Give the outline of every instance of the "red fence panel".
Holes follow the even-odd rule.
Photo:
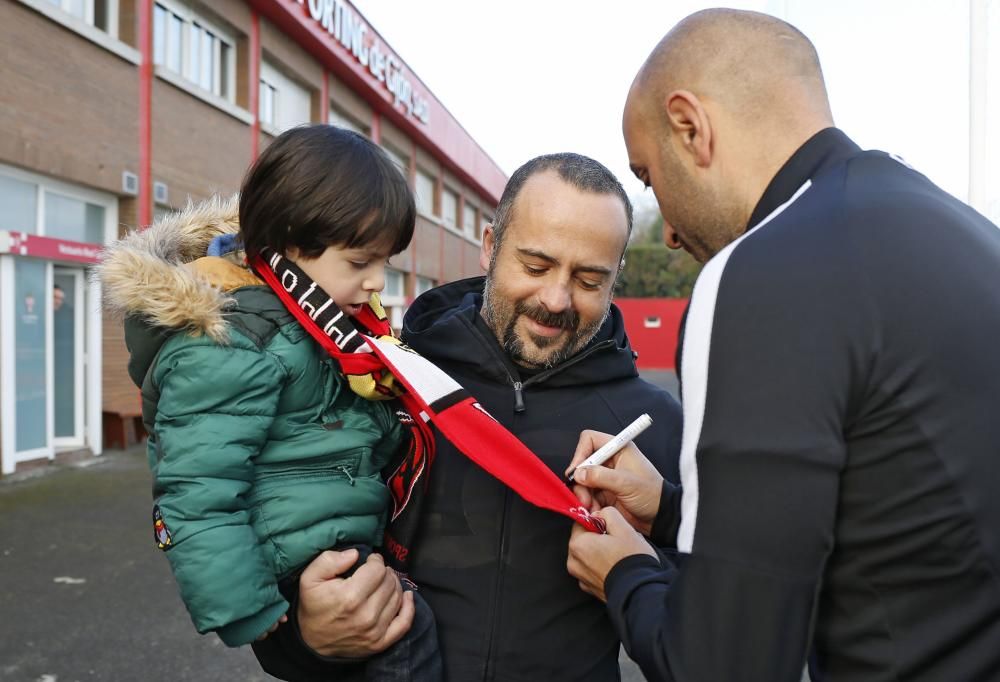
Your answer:
[[[627,333],[633,349],[638,353],[637,364],[640,369],[675,369],[675,358],[680,322],[688,303],[688,299],[656,298],[616,298],[615,303],[621,310],[624,317]]]

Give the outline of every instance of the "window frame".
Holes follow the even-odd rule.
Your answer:
[[[109,244],[117,238],[117,201],[114,195],[87,189],[32,172],[19,169],[0,163],[0,175],[33,185],[36,197],[35,210],[35,231],[27,234],[70,242],[75,241],[48,235],[45,230],[45,193],[50,192],[68,198],[99,206],[104,208],[103,245]],[[97,242],[74,242],[85,244],[97,244]],[[0,225],[0,232],[7,231]]]
[[[463,205],[462,212],[462,223],[460,228],[464,236],[473,241],[480,242],[481,240],[480,214],[481,212],[477,206],[466,199]],[[465,221],[466,215],[471,211],[472,218],[471,233]]]
[[[327,124],[353,131],[370,139],[371,135],[370,126],[366,125],[359,121],[356,117],[349,114],[331,98],[328,109],[327,120]]]
[[[419,214],[435,222],[440,222],[440,217],[437,212],[437,203],[435,199],[437,180],[436,176],[426,171],[419,163],[416,168],[413,184],[413,190],[417,205],[417,210]],[[419,194],[419,184],[421,176],[425,177],[431,181],[431,206],[427,210],[420,205]]]
[[[57,3],[50,0],[15,0],[21,4],[32,9],[45,17],[134,65],[140,65],[141,58],[138,50],[120,40],[118,31],[119,15],[119,0],[103,0],[107,3],[107,14],[108,30],[104,30],[77,17],[62,8],[62,0]]]
[[[437,282],[432,278],[416,274],[414,284],[414,293],[415,297],[420,295],[438,286]],[[430,283],[426,288],[423,288],[423,283]]]
[[[290,74],[289,70],[265,53],[261,58],[258,82],[258,118],[264,131],[270,135],[276,136],[293,127],[313,122],[313,102],[314,92],[311,87]],[[295,117],[292,123],[286,125],[287,121],[283,119],[283,112],[282,105],[295,105],[295,98],[304,94],[304,107],[300,113],[305,113],[305,119]],[[265,101],[264,92],[265,86],[273,91],[271,101],[273,118],[267,121],[262,115]],[[300,92],[295,92],[296,87]]]
[[[224,28],[214,20],[206,17],[193,8],[176,0],[153,0],[153,47],[155,67],[167,71],[173,76],[180,79],[189,87],[218,97],[231,104],[235,104],[236,94],[236,49],[237,41],[232,31]],[[155,62],[156,44],[155,16],[158,6],[168,13],[168,22],[170,13],[182,22],[180,41],[180,69],[176,70],[169,65],[172,54],[168,49],[170,43],[164,42],[163,62]],[[210,33],[216,39],[213,46],[213,61],[212,88],[206,88],[201,85],[200,74],[191,75],[191,51],[192,31],[194,26]],[[220,91],[214,90],[217,82]],[[229,49],[224,54],[223,46]],[[170,29],[165,28],[165,35]],[[202,57],[199,53],[199,64]]]
[[[462,227],[460,221],[459,210],[461,194],[450,186],[444,183],[441,190],[440,209],[440,217],[442,224],[448,229],[454,232],[462,233]],[[450,216],[451,220],[449,223],[449,211],[446,211],[446,197],[454,197],[454,210]]]
[[[409,170],[410,168],[410,160],[408,155],[401,153],[399,149],[395,145],[382,141],[379,145],[382,150],[388,155],[390,159],[400,170],[406,179],[408,184],[410,184]],[[415,193],[415,178],[413,184],[414,195]]]

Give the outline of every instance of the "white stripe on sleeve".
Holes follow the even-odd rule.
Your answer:
[[[680,473],[682,486],[681,521],[678,532],[677,547],[680,552],[692,553],[699,503],[699,480],[696,454],[701,434],[707,397],[707,386],[712,330],[717,298],[722,275],[728,261],[735,248],[746,238],[753,235],[800,197],[811,185],[811,181],[806,181],[789,200],[778,207],[755,227],[725,247],[705,265],[695,284],[685,326],[681,359],[682,396],[684,421],[680,459]]]

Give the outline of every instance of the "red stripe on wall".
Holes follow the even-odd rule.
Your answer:
[[[148,226],[152,221],[152,185],[151,174],[152,141],[151,136],[153,61],[152,28],[153,0],[140,0],[138,4],[138,22],[140,59],[139,74],[139,167],[138,171],[139,183],[137,218],[141,227]]]
[[[249,41],[250,80],[248,98],[249,109],[252,117],[251,132],[252,137],[251,144],[251,151],[252,159],[256,159],[259,153],[260,131],[259,108],[260,73],[261,49],[259,15],[256,10],[251,9],[251,27]]]
[[[320,123],[325,124],[329,123],[330,100],[329,89],[329,73],[324,69],[321,85],[320,99]]]

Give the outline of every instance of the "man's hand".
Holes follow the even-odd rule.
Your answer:
[[[401,638],[411,627],[414,615],[413,593],[403,593],[399,580],[380,555],[373,553],[353,575],[346,579],[338,577],[357,563],[358,551],[353,549],[342,552],[326,551],[313,560],[302,573],[299,582],[298,622],[303,641],[318,654],[325,656],[364,658],[383,651]]]
[[[588,531],[578,524],[574,524],[570,538],[567,565],[569,573],[578,580],[582,590],[606,602],[604,587],[607,574],[622,559],[628,556],[639,554],[657,556],[645,539],[632,528],[615,508],[608,507],[595,513],[607,523],[607,534],[601,534]]]
[[[584,507],[593,512],[602,507],[614,507],[633,528],[648,536],[659,507],[663,483],[663,478],[656,469],[642,454],[634,444],[630,443],[602,466],[581,467],[574,472],[574,491]],[[587,430],[582,432],[567,474],[605,443],[611,440],[612,436],[601,432]]]

